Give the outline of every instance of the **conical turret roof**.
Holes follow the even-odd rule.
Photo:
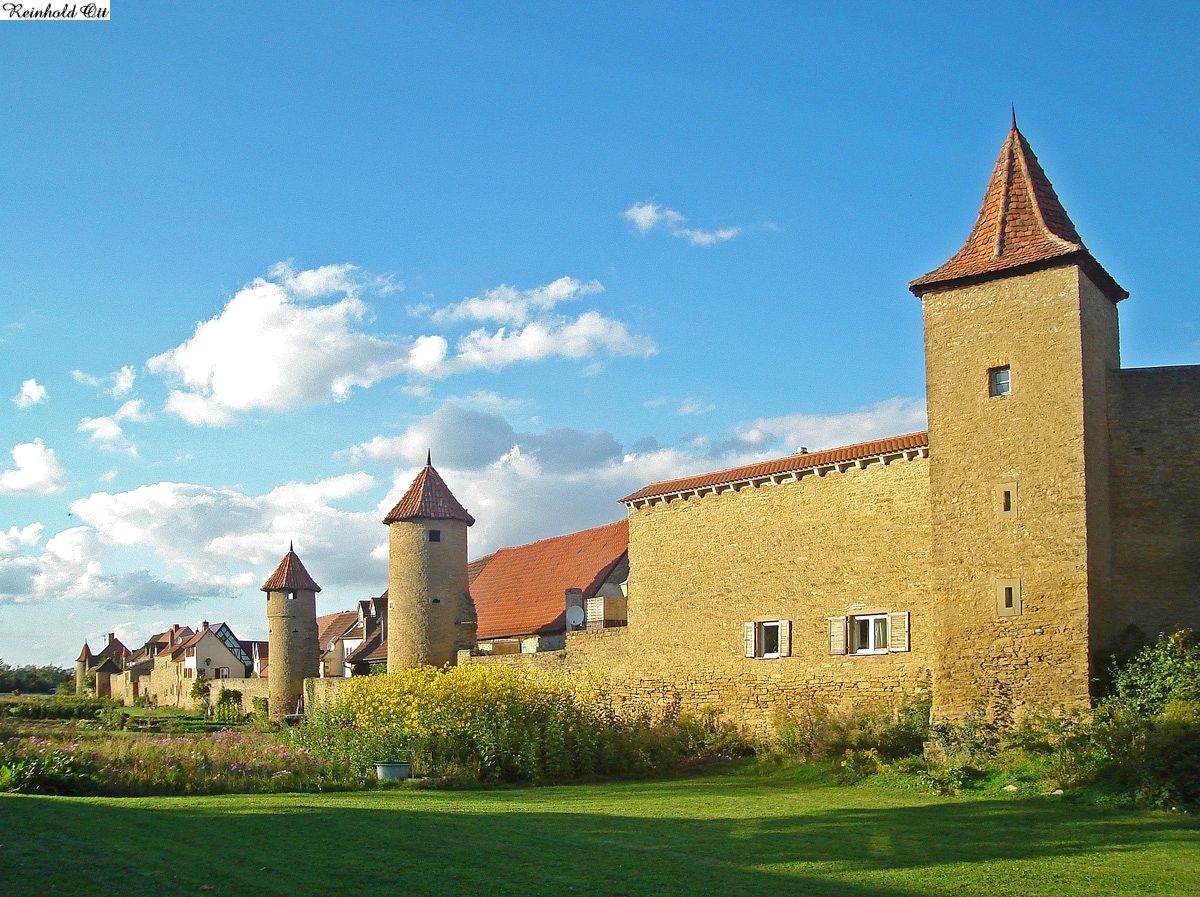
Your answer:
[[[934,288],[989,279],[1016,273],[1073,262],[1081,265],[1096,284],[1114,302],[1127,297],[1127,293],[1090,254],[1028,143],[1017,127],[1014,113],[1011,130],[1005,139],[986,190],[977,220],[963,247],[943,265],[910,283],[909,288],[917,297]]]
[[[321,591],[321,587],[314,581],[290,545],[289,550],[284,556],[274,572],[260,588],[265,592],[280,591],[309,590],[315,592]]]
[[[77,657],[77,662],[90,663],[94,656],[90,650],[89,644],[85,641],[79,657]]]
[[[406,493],[382,521],[386,524],[413,519],[455,519],[464,521],[469,526],[474,524],[474,519],[456,499],[431,463],[431,457],[427,457],[427,464],[417,476]]]

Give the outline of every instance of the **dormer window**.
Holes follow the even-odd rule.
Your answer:
[[[988,373],[988,378],[989,396],[993,397],[1006,396],[1011,395],[1011,372],[1008,364],[1000,367],[991,368]]]

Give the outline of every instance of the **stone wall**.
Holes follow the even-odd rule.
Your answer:
[[[753,731],[770,731],[779,713],[807,713],[818,707],[844,708],[869,702],[895,702],[929,684],[934,630],[928,584],[929,556],[928,460],[924,458],[806,477],[798,482],[655,504],[631,511],[629,626],[569,633],[564,651],[468,658],[472,662],[554,670],[568,675],[603,674],[618,704],[657,712],[714,707]],[[911,651],[879,655],[830,655],[828,618],[876,612],[909,612]],[[791,620],[791,656],[766,659],[744,657],[743,624],[758,620]]]
[[[1122,370],[1111,374],[1109,396],[1111,428],[1112,509],[1114,525],[1113,604],[1108,638],[1098,647],[1131,647],[1134,642],[1187,627],[1200,631],[1200,365]]]
[[[1089,703],[1089,608],[1092,598],[1102,599],[1107,587],[1107,557],[1098,555],[1107,543],[1107,490],[1087,479],[1105,457],[1098,451],[1106,430],[1103,403],[1107,371],[1118,366],[1115,310],[1074,264],[926,294],[924,305],[931,466],[930,473],[933,557],[932,587],[943,628],[935,650],[935,715],[954,719],[980,707],[999,717],[1020,717],[1036,706],[1077,707]],[[989,396],[989,369],[1008,365],[1011,373],[1011,395]],[[1001,612],[1004,585],[1014,588],[1012,612]],[[1002,490],[1011,491],[1011,512],[1002,511]]]
[[[389,526],[388,624],[388,661],[390,668],[401,669],[422,664],[441,665],[454,662],[457,651],[475,644],[476,618],[474,606],[470,599],[467,572],[467,524],[455,519],[396,521]],[[430,540],[431,530],[439,534],[436,542]]]

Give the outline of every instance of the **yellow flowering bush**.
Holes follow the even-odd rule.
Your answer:
[[[443,669],[424,667],[351,679],[337,704],[312,713],[296,737],[316,753],[350,762],[363,770],[375,761],[412,758],[419,773],[462,777],[484,782],[549,782],[673,767],[719,742],[727,754],[734,741],[729,730],[710,718],[703,726],[683,718],[651,725],[644,719],[618,716],[603,690],[551,674],[497,666],[471,664]]]

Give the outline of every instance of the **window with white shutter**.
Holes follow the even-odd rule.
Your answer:
[[[791,620],[766,620],[743,623],[743,636],[744,656],[749,658],[770,659],[791,656]]]
[[[846,616],[828,617],[828,642],[830,655],[843,655],[847,653],[847,641],[846,636],[847,620]]]
[[[889,620],[889,628],[888,651],[892,653],[901,652],[908,652],[910,648],[909,627],[909,612],[896,612],[888,614]]]

